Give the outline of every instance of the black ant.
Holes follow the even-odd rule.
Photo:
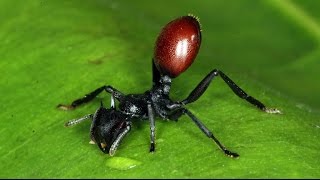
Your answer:
[[[155,152],[155,118],[159,117],[166,119],[177,121],[183,115],[188,115],[207,137],[211,138],[226,155],[235,158],[239,156],[238,154],[230,151],[218,141],[210,130],[184,106],[195,101],[204,93],[214,77],[219,76],[223,79],[236,95],[252,104],[261,110],[270,113],[281,113],[279,110],[266,107],[263,103],[246,93],[221,71],[216,69],[212,70],[197,86],[189,95],[187,98],[181,101],[172,101],[169,96],[171,85],[171,80],[186,70],[193,62],[199,50],[201,42],[201,32],[199,20],[190,14],[176,19],[168,23],[162,30],[156,41],[152,64],[153,76],[153,85],[151,89],[141,94],[130,94],[126,95],[111,86],[103,86],[86,95],[82,98],[75,100],[69,105],[58,105],[58,108],[66,110],[73,109],[80,105],[88,102],[95,98],[100,92],[105,91],[111,94],[111,109],[103,108],[102,102],[100,107],[94,114],[90,114],[78,119],[68,121],[64,126],[71,126],[79,123],[87,119],[92,119],[90,134],[91,139],[104,153],[108,153],[112,156],[123,138],[131,129],[131,124],[133,119],[148,119],[150,123],[151,139],[150,144],[150,152]],[[115,99],[119,100],[119,105],[118,110],[115,105]]]

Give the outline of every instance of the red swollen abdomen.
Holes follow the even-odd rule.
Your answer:
[[[183,72],[192,64],[196,57],[200,47],[201,43],[201,31],[199,21],[195,17],[191,16],[183,16],[172,21],[167,24],[162,30],[156,41],[154,52],[154,61],[157,68],[162,74],[168,75],[172,78],[176,77]]]

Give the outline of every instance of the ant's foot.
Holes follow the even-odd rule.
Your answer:
[[[156,152],[155,151],[155,144],[153,143],[151,143],[150,150],[149,152],[152,153]]]
[[[73,110],[75,107],[71,105],[66,105],[61,104],[57,105],[57,108],[64,110]]]
[[[224,153],[228,156],[232,158],[238,158],[239,156],[239,154],[232,152],[228,150],[224,150]]]
[[[283,113],[279,110],[275,108],[265,108],[265,110],[264,111],[271,114],[281,114]]]

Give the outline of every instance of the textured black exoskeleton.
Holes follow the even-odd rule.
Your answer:
[[[64,125],[71,126],[81,122],[87,119],[92,119],[90,134],[91,140],[105,153],[114,154],[119,144],[124,137],[131,129],[131,124],[134,119],[144,119],[149,120],[150,126],[150,152],[155,152],[155,118],[158,117],[165,119],[177,121],[183,115],[187,115],[199,128],[207,137],[211,138],[226,155],[232,157],[238,157],[238,154],[230,151],[218,141],[210,130],[184,106],[195,101],[205,92],[211,82],[216,76],[220,76],[236,95],[252,104],[261,110],[270,113],[281,113],[276,109],[268,108],[258,100],[246,93],[221,71],[216,69],[212,70],[197,86],[189,95],[187,98],[181,101],[174,101],[170,99],[169,94],[171,86],[171,80],[187,69],[192,63],[198,52],[201,41],[201,35],[200,24],[197,18],[191,15],[187,15],[176,19],[170,22],[165,26],[160,34],[156,43],[154,57],[152,62],[153,80],[152,88],[142,94],[130,94],[126,95],[111,86],[103,86],[86,95],[82,98],[75,100],[69,105],[58,105],[59,108],[67,110],[75,108],[80,105],[90,101],[103,91],[111,94],[111,108],[107,109],[101,104],[100,108],[93,114],[87,115],[79,119],[71,120]],[[115,99],[119,101],[118,108],[116,108]]]
[[[90,101],[103,91],[105,91],[111,94],[111,108],[108,109],[102,106],[93,114],[86,115],[82,118],[69,121],[64,125],[69,126],[73,125],[87,119],[92,119],[92,124],[90,130],[91,140],[96,143],[103,152],[112,155],[114,154],[121,140],[131,129],[131,124],[133,119],[148,119],[150,123],[151,137],[151,141],[150,152],[155,151],[155,118],[158,117],[176,121],[181,116],[185,114],[190,117],[193,122],[197,125],[206,136],[212,139],[225,154],[231,157],[238,157],[238,154],[230,151],[218,141],[210,130],[196,117],[184,106],[195,101],[205,92],[205,91],[213,78],[219,75],[225,81],[235,94],[244,99],[258,108],[268,113],[280,113],[280,111],[276,109],[272,109],[268,108],[262,103],[253,97],[248,95],[229,78],[222,72],[216,69],[210,72],[197,86],[190,94],[187,98],[182,101],[174,101],[169,98],[169,94],[171,85],[171,78],[166,75],[161,75],[153,63],[153,85],[151,89],[142,94],[131,94],[125,95],[111,86],[103,86],[86,95],[82,98],[73,101],[71,105],[58,105],[59,108],[64,109],[73,109],[82,104]],[[119,101],[119,109],[116,109],[113,97]]]

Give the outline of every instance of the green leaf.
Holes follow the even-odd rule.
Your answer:
[[[263,1],[243,0],[226,2],[221,0],[209,1],[118,1],[96,0],[91,1],[77,0],[65,1],[61,0],[49,1],[41,0],[17,1],[1,0],[0,5],[0,70],[2,74],[0,81],[1,89],[0,178],[181,178],[320,178],[319,138],[320,132],[319,112],[320,102],[318,75],[320,52],[319,48],[320,36],[319,1],[281,1],[267,0]],[[151,87],[151,61],[155,40],[162,27],[171,20],[186,13],[192,13],[200,18],[202,25],[202,45],[196,61],[188,70],[173,81],[171,97],[176,100],[184,99],[207,73],[216,67],[224,72],[249,94],[271,107],[275,107],[283,111],[282,115],[266,114],[236,96],[220,78],[215,79],[201,98],[187,107],[215,134],[219,140],[231,150],[240,154],[239,160],[225,157],[218,147],[200,131],[188,117],[182,117],[178,122],[164,121],[158,118],[156,122],[156,151],[153,155],[148,152],[150,134],[148,121],[134,121],[133,129],[123,141],[114,157],[102,153],[96,145],[89,144],[89,120],[69,129],[63,126],[66,121],[94,112],[102,101],[108,104],[110,100],[110,95],[103,93],[91,102],[72,111],[62,111],[55,108],[58,103],[68,103],[105,84],[112,85],[125,93],[141,93]]]

